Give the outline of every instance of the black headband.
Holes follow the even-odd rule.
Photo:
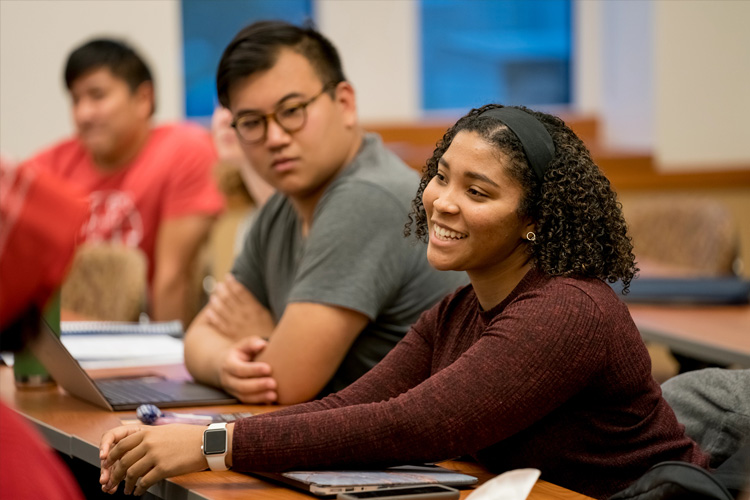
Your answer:
[[[490,109],[481,113],[479,117],[489,117],[500,121],[508,127],[519,139],[529,162],[537,177],[541,181],[549,164],[555,155],[555,149],[553,141],[549,133],[542,123],[532,115],[518,108],[505,107]]]

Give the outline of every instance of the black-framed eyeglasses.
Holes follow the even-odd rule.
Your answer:
[[[261,142],[266,138],[269,119],[273,119],[285,132],[292,133],[300,130],[304,127],[307,117],[307,107],[336,84],[331,82],[325,85],[319,93],[305,101],[298,101],[292,100],[279,104],[273,113],[264,114],[250,113],[239,116],[231,123],[241,141],[250,144]]]

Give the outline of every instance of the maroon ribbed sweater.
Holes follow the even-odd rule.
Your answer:
[[[656,463],[666,460],[683,460],[706,467],[709,459],[684,433],[650,373],[650,357],[626,308],[608,285],[599,280],[550,277],[532,269],[504,301],[489,311],[482,311],[471,286],[464,287],[422,315],[407,336],[382,361],[350,387],[324,399],[240,421],[235,425],[233,447],[234,470],[265,471],[327,467],[379,466],[405,462],[436,461],[471,454],[494,473],[527,466],[541,469],[543,479],[597,498],[605,498],[628,485]]]

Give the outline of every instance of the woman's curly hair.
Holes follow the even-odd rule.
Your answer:
[[[637,272],[631,242],[619,202],[606,177],[594,163],[586,146],[560,118],[518,106],[539,120],[549,132],[555,145],[555,155],[546,170],[543,181],[539,180],[530,167],[520,141],[506,126],[496,119],[479,115],[487,110],[504,106],[489,104],[471,111],[450,128],[438,142],[431,158],[427,161],[405,230],[406,235],[410,235],[413,225],[416,237],[424,242],[428,240],[427,218],[422,201],[423,191],[438,171],[438,163],[459,131],[475,132],[503,153],[508,159],[507,173],[522,187],[523,195],[518,210],[519,217],[530,216],[536,223],[536,240],[527,242],[537,268],[548,275],[594,277],[613,283],[619,279],[623,285],[623,293],[627,293],[631,281]]]

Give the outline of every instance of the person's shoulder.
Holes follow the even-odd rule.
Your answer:
[[[612,288],[602,279],[572,276],[546,276],[541,287],[544,295],[552,300],[570,305],[591,306],[604,315],[610,315],[618,310],[626,312],[627,307]]]
[[[527,326],[537,332],[543,331],[561,338],[601,342],[615,334],[629,339],[640,338],[632,325],[627,306],[619,300],[609,285],[600,279],[575,276],[551,276],[535,268],[525,278],[518,290],[514,291],[506,306],[495,314],[493,321],[502,321],[504,317],[524,318]],[[631,335],[635,330],[636,336]]]
[[[195,175],[208,175],[216,162],[217,156],[212,139],[207,130],[196,124],[187,122],[183,123],[172,123],[159,125],[152,128],[150,138],[139,158],[140,163],[151,165],[157,164],[165,170],[175,173],[174,169],[177,163],[181,167],[175,172],[181,178],[185,178]]]
[[[385,147],[381,139],[377,134],[365,133],[358,153],[341,178],[345,180],[367,182],[391,189],[404,183],[416,185],[419,178],[418,174],[404,163],[395,153]]]
[[[296,213],[289,199],[277,191],[264,204],[259,210],[253,223],[253,227],[262,234],[266,235],[273,230],[284,230],[288,225],[292,221],[296,218]]]
[[[71,137],[62,140],[54,144],[43,149],[21,163],[21,165],[40,170],[51,171],[57,173],[64,173],[70,165],[75,165],[89,158],[89,154],[81,142],[77,137]]]
[[[263,206],[259,209],[258,218],[266,218],[281,211],[284,211],[292,208],[292,204],[288,198],[279,192],[274,192],[269,198]]]
[[[183,122],[168,123],[155,126],[152,130],[152,135],[155,140],[162,143],[178,144],[181,147],[213,147],[212,139],[209,130],[196,123],[187,121]]]
[[[605,282],[600,279],[577,276],[554,276],[548,275],[535,269],[538,277],[537,284],[538,288],[549,294],[586,297],[590,297],[596,300],[603,298],[612,296],[612,289]]]
[[[154,134],[175,140],[187,140],[194,139],[211,141],[211,135],[209,130],[197,123],[189,121],[176,122],[161,124],[156,126],[152,129]]]
[[[558,277],[556,280],[563,286],[569,289],[571,288],[577,290],[581,293],[587,295],[597,302],[606,301],[618,300],[615,291],[603,280],[598,278],[576,277]]]
[[[374,134],[366,134],[360,151],[355,159],[330,186],[325,197],[336,199],[356,200],[358,207],[375,203],[382,209],[389,205],[395,207],[400,214],[408,211],[417,189],[420,177],[393,153],[386,149],[379,137]]]

